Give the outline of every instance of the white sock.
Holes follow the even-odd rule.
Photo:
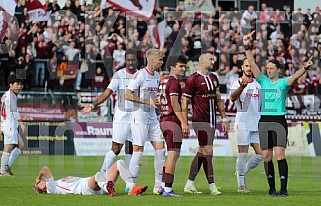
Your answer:
[[[126,187],[127,187],[131,190],[132,188],[135,184],[133,177],[133,176],[130,172],[127,165],[126,164],[124,160],[118,160],[117,163],[117,169],[119,172],[120,177],[126,182]]]
[[[195,181],[191,180],[188,179],[186,183],[186,186],[194,186],[194,182]]]
[[[10,155],[8,162],[8,166],[11,167],[13,163],[21,153],[21,150],[20,149],[16,147],[15,150],[14,148]]]
[[[165,183],[163,182],[161,182],[161,187],[165,188]]]
[[[246,169],[245,174],[246,174],[252,169],[253,169],[258,166],[259,163],[263,160],[263,156],[261,155],[254,154],[249,160],[246,165]]]
[[[133,177],[134,183],[136,183],[137,178],[139,170],[139,165],[141,158],[143,154],[143,152],[133,152],[131,162],[130,160],[129,170]]]
[[[170,192],[172,191],[172,188],[170,187],[164,187],[165,192],[169,193]]]
[[[165,148],[163,148],[163,149],[155,151],[154,165],[155,175],[155,186],[157,186],[159,187],[161,183],[163,174],[163,169],[165,161]]]
[[[106,171],[110,168],[113,163],[116,156],[116,155],[111,149],[105,156],[103,164],[101,168],[101,171]]]
[[[107,193],[108,193],[106,186],[107,183],[106,178],[106,172],[104,171],[100,171],[102,172],[97,172],[95,175],[95,181],[96,181],[98,186],[104,191]]]
[[[125,154],[125,162],[128,167],[129,167],[129,166],[132,156],[131,154]]]
[[[216,184],[214,183],[213,183],[209,184],[210,191],[211,189],[212,191],[212,188],[216,187]]]
[[[245,184],[244,177],[245,177],[246,165],[246,161],[248,157],[248,153],[238,153],[238,157],[236,163],[236,167],[237,179],[238,187],[239,187]]]
[[[4,152],[2,153],[1,162],[1,171],[0,171],[1,173],[5,173],[7,168],[8,163],[10,155],[10,153]]]

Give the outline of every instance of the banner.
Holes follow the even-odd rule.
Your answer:
[[[156,4],[156,0],[121,0],[123,1],[115,0],[107,0],[107,2],[114,6],[124,11],[126,11],[134,15],[149,19],[153,14]]]
[[[151,39],[153,44],[155,48],[162,50],[163,50],[164,45],[165,41],[165,33],[166,21],[164,20],[155,25],[149,25],[148,28]]]
[[[64,121],[65,119],[65,113],[62,109],[61,107],[55,106],[57,107],[43,106],[19,106],[18,109],[22,119],[25,120],[45,121]]]
[[[74,155],[73,133],[71,132],[69,122],[25,122],[27,129],[26,133],[19,132],[26,147],[22,150],[22,155]],[[0,149],[2,152],[3,146],[3,136],[0,136]]]
[[[28,11],[28,16],[29,14],[30,21],[48,21],[50,13],[46,11],[44,7],[39,0],[33,0],[29,1],[26,1],[26,7]]]
[[[71,129],[74,134],[74,144],[75,152],[77,156],[103,156],[110,150],[112,143],[112,122],[102,123],[97,123],[83,122],[79,123],[75,122],[71,122]],[[233,155],[231,143],[230,142],[228,136],[223,133],[221,123],[218,123],[215,134],[214,147],[214,155],[219,156],[231,156]],[[185,156],[194,155],[196,150],[198,146],[198,140],[194,131],[191,127],[190,130],[190,135],[188,139],[182,139],[182,146],[181,155]],[[144,150],[144,155],[154,155],[154,149],[150,143],[151,142],[146,142]],[[124,155],[123,149],[120,155]]]

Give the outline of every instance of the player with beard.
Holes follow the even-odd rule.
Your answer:
[[[185,117],[187,119],[188,104],[191,100],[193,113],[192,120],[192,124],[198,139],[199,145],[197,152],[191,164],[189,177],[184,188],[184,192],[191,193],[199,193],[194,186],[194,181],[202,165],[209,185],[211,195],[220,195],[221,193],[214,182],[214,172],[212,160],[213,156],[213,144],[216,126],[216,115],[217,109],[222,118],[222,128],[224,133],[228,131],[228,126],[225,114],[224,105],[221,98],[218,79],[215,74],[211,72],[213,69],[214,63],[214,55],[210,52],[203,52],[199,58],[199,70],[188,77],[183,95],[182,106],[182,110]]]
[[[258,124],[260,117],[260,96],[261,86],[253,77],[249,62],[247,58],[245,58],[241,67],[243,72],[242,77],[235,81],[231,83],[231,88],[230,97],[231,101],[235,103],[237,110],[234,127],[235,133],[237,138],[238,152],[238,156],[236,162],[236,170],[238,187],[237,191],[245,193],[250,192],[245,185],[245,176],[249,171],[257,166],[261,162],[262,158],[262,152],[260,148],[259,141],[259,137]],[[249,145],[253,147],[255,153],[247,162]]]

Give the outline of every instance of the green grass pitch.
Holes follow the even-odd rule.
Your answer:
[[[181,157],[177,163],[174,183],[173,188],[177,193],[183,195],[180,198],[164,197],[153,195],[152,192],[154,181],[153,157],[147,156],[142,159],[144,164],[141,168],[138,184],[146,184],[150,187],[143,195],[135,197],[131,197],[124,193],[124,182],[119,178],[116,184],[117,197],[102,196],[62,195],[36,194],[32,189],[32,185],[36,177],[41,166],[46,165],[50,167],[56,179],[67,176],[79,176],[83,177],[90,176],[100,169],[103,157],[52,156],[22,156],[17,159],[12,169],[15,174],[15,177],[0,177],[0,205],[33,205],[62,205],[66,206],[77,205],[120,205],[131,206],[135,205],[144,206],[154,205],[156,206],[185,205],[201,205],[205,206],[210,205],[283,205],[320,205],[321,199],[321,157],[288,157],[289,169],[289,182],[288,187],[289,197],[284,198],[278,197],[268,197],[267,192],[268,186],[265,177],[262,163],[248,174],[246,178],[247,187],[252,192],[248,194],[240,194],[236,192],[235,162],[235,158],[231,157],[214,157],[215,179],[217,186],[221,188],[223,195],[217,196],[213,196],[209,195],[209,188],[202,168],[197,178],[195,183],[197,190],[204,192],[201,194],[187,194],[182,191],[188,176],[189,167],[192,157]],[[275,164],[277,190],[279,187],[278,173],[276,161]]]

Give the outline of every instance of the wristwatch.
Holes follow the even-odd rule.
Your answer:
[[[95,108],[93,104],[89,104],[89,108],[90,106],[92,110],[93,109]]]

